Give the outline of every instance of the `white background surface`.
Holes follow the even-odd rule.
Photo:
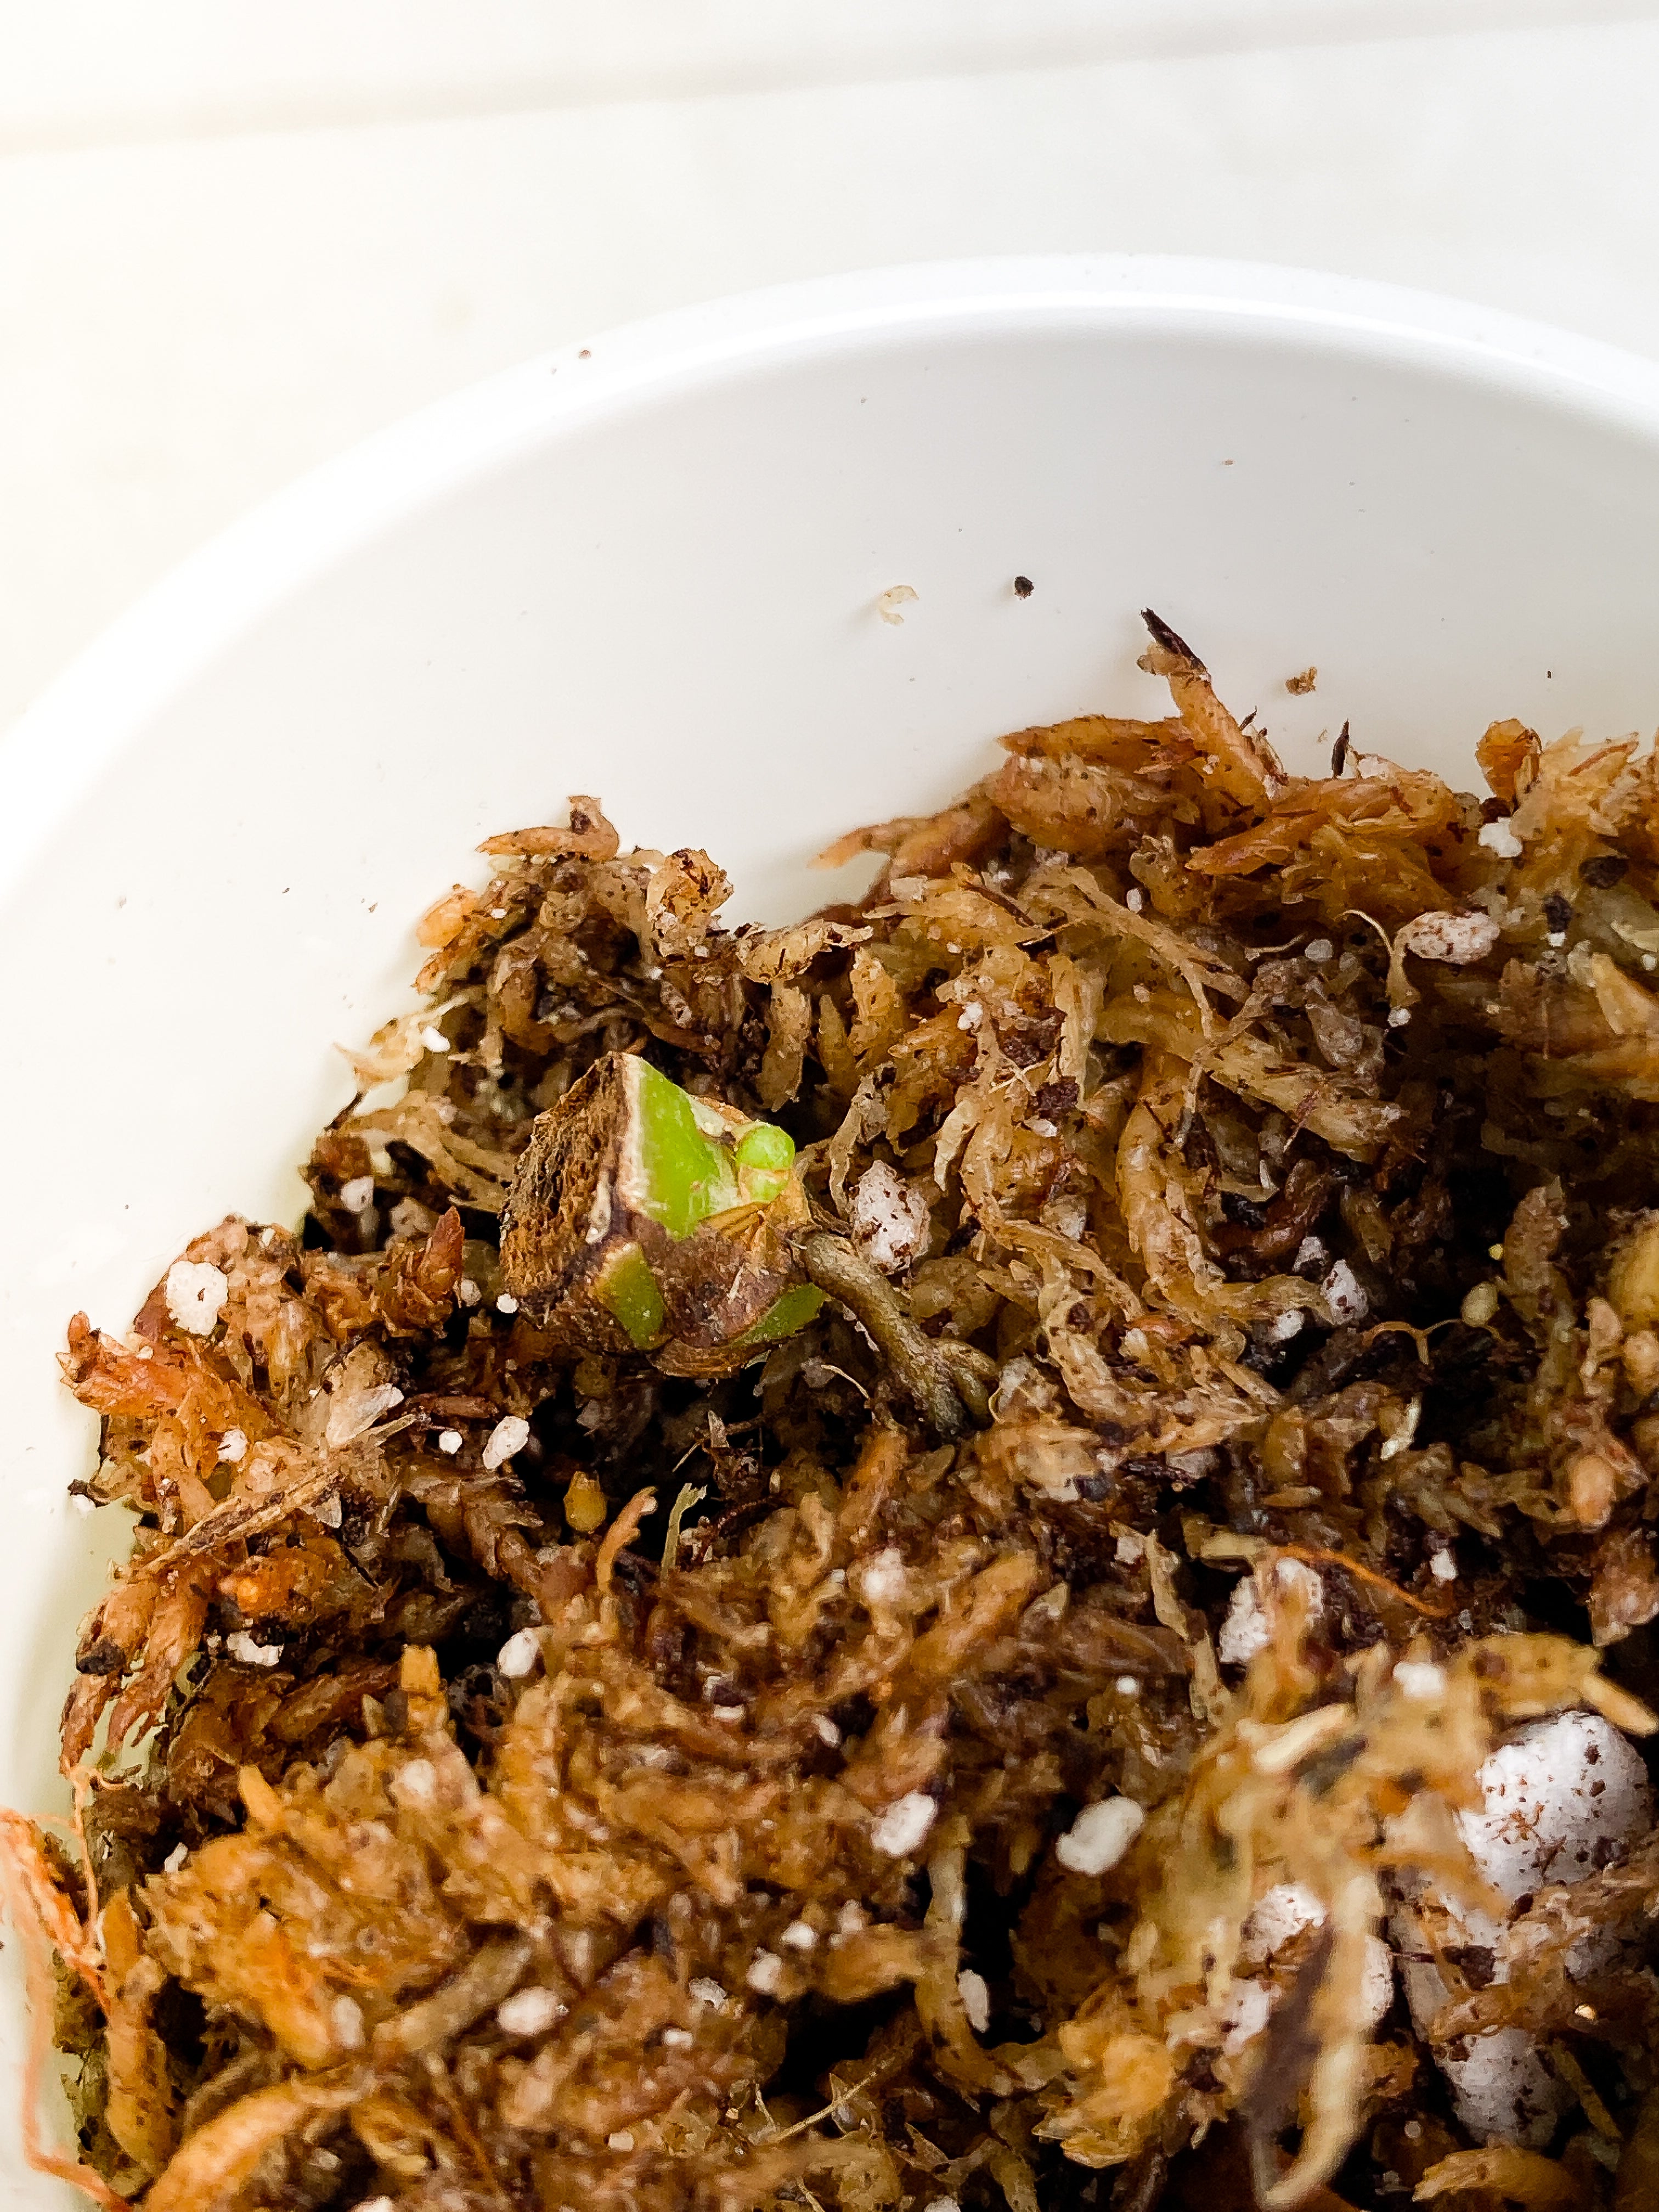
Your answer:
[[[956,255],[1106,248],[1238,255],[1393,279],[1462,295],[1659,354],[1659,7],[1585,0],[287,0],[276,9],[244,0],[0,0],[0,724],[135,594],[205,536],[311,464],[430,398],[588,330],[720,292],[870,264]]]

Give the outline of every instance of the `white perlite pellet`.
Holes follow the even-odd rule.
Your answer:
[[[1369,2027],[1379,2023],[1394,2002],[1395,1989],[1394,1960],[1387,1944],[1376,1936],[1366,1936],[1361,1984],[1361,2006]]]
[[[723,2010],[727,2000],[727,1992],[722,1984],[707,1976],[691,1978],[688,1984],[688,1992],[699,2004],[716,2011]]]
[[[416,1810],[429,1808],[436,1801],[436,1772],[432,1762],[423,1758],[415,1758],[407,1761],[392,1778],[389,1785],[389,1793],[398,1804]]]
[[[552,1990],[542,1987],[532,1987],[516,1992],[502,2002],[496,2013],[497,2022],[504,2033],[519,2037],[532,2037],[544,2033],[562,2017],[566,2008]]]
[[[747,1986],[759,1995],[775,1995],[781,1984],[784,1962],[777,1954],[763,1949],[757,1952],[745,1976]]]
[[[1218,2021],[1222,2033],[1222,2054],[1230,2057],[1237,2056],[1267,2025],[1271,2008],[1271,1995],[1266,1984],[1250,1978],[1234,1983]]]
[[[1119,1796],[1087,1806],[1055,1845],[1055,1856],[1063,1868],[1086,1877],[1096,1877],[1112,1869],[1123,1856],[1145,1822],[1145,1811],[1135,1801]]]
[[[1421,914],[1404,925],[1396,936],[1397,947],[1433,962],[1458,965],[1469,964],[1487,957],[1498,942],[1499,926],[1489,915],[1435,910]]]
[[[872,1826],[871,1841],[874,1850],[893,1858],[904,1857],[920,1848],[933,1826],[938,1808],[934,1800],[923,1791],[912,1791],[896,1800],[886,1808]]]
[[[1455,1816],[1478,1874],[1511,1905],[1547,1885],[1572,1884],[1595,1869],[1598,1844],[1625,1843],[1650,1826],[1652,1795],[1643,1761],[1625,1737],[1607,1720],[1594,1712],[1570,1711],[1532,1723],[1489,1756],[1476,1775],[1483,1802]],[[1504,2027],[1435,2050],[1462,2123],[1479,2142],[1507,2141],[1537,2148],[1548,2140],[1571,2099],[1529,2032]],[[1402,1973],[1413,2022],[1422,2035],[1450,1993],[1427,1951],[1417,1913],[1407,1906],[1396,1917],[1396,1938],[1406,1958]],[[1473,1907],[1449,1908],[1459,1941],[1494,1952],[1494,1980],[1507,1981],[1511,1969],[1500,1942],[1507,1923]],[[1593,1973],[1605,1966],[1615,1945],[1607,1936],[1592,1936],[1568,1955],[1569,1973]]]
[[[870,1559],[857,1577],[857,1588],[868,1606],[889,1606],[900,1601],[907,1593],[907,1577],[902,1555],[896,1547],[888,1547]]]
[[[1369,1299],[1347,1261],[1339,1258],[1322,1279],[1319,1286],[1334,1322],[1344,1326],[1364,1320],[1369,1311]]]
[[[375,1179],[372,1174],[352,1178],[341,1186],[339,1194],[340,1204],[346,1211],[359,1216],[374,1204],[375,1194]]]
[[[226,1637],[226,1648],[232,1657],[246,1664],[264,1668],[274,1668],[282,1657],[283,1648],[283,1644],[260,1644],[246,1631],[234,1631]]]
[[[1387,1436],[1379,1450],[1379,1458],[1383,1463],[1403,1455],[1413,1443],[1422,1413],[1422,1400],[1414,1397],[1409,1403],[1403,1418],[1393,1433]]]
[[[165,1279],[164,1296],[168,1313],[176,1326],[188,1333],[206,1337],[216,1328],[228,1295],[228,1281],[222,1270],[210,1262],[191,1262],[181,1260],[173,1263]]]
[[[1217,1655],[1224,1665],[1247,1665],[1269,1642],[1269,1628],[1254,1573],[1246,1575],[1235,1588],[1217,1642]],[[1323,1583],[1316,1571],[1299,1560],[1283,1559],[1277,1560],[1273,1572],[1280,1591],[1300,1590],[1306,1601],[1310,1617],[1316,1620],[1324,1611]]]
[[[1280,1883],[1267,1890],[1252,1910],[1242,1929],[1240,1955],[1244,1964],[1258,1967],[1268,1964],[1279,1952],[1306,1929],[1322,1926],[1328,1916],[1323,1904],[1310,1888],[1299,1883]],[[1388,1946],[1376,1935],[1364,1938],[1360,1990],[1361,2008],[1367,2027],[1375,2027],[1389,2010],[1394,1997],[1394,1965]],[[1254,2000],[1246,2000],[1246,2008],[1254,2011]],[[1239,2048],[1248,2034],[1232,2047]]]
[[[1446,1680],[1443,1670],[1432,1662],[1402,1662],[1396,1663],[1394,1671],[1394,1680],[1407,1698],[1415,1702],[1433,1703],[1443,1694]]]
[[[483,1468],[490,1472],[497,1469],[522,1449],[529,1440],[531,1431],[529,1421],[518,1415],[507,1415],[499,1419],[486,1442],[481,1456]]]
[[[525,1627],[507,1638],[498,1653],[497,1668],[503,1676],[515,1680],[526,1676],[533,1670],[540,1654],[539,1638],[534,1627]]]
[[[1547,1883],[1574,1882],[1595,1869],[1595,1845],[1602,1838],[1626,1839],[1648,1825],[1650,1797],[1644,1764],[1630,1743],[1610,1722],[1593,1712],[1570,1711],[1532,1726],[1491,1753],[1476,1777],[1485,1800],[1480,1811],[1460,1811],[1457,1823],[1483,1876],[1511,1899]]]
[[[969,2026],[976,2035],[984,2033],[989,2027],[990,2008],[988,1986],[981,1975],[970,1969],[964,1969],[957,1976],[957,1985]]]
[[[1506,821],[1485,823],[1479,833],[1478,842],[1481,847],[1501,858],[1512,860],[1518,857],[1522,850],[1522,841],[1516,837]]]
[[[1300,1883],[1279,1883],[1270,1887],[1252,1908],[1241,1934],[1241,1954],[1249,1964],[1262,1964],[1305,1929],[1321,1923],[1325,1917],[1322,1903],[1310,1888]]]
[[[925,1248],[930,1233],[931,1218],[926,1196],[885,1161],[876,1161],[860,1177],[853,1192],[848,1218],[854,1241],[863,1257],[879,1271],[889,1275],[903,1272]]]

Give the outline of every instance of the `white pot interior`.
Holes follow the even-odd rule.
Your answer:
[[[775,920],[838,894],[807,860],[846,827],[939,802],[987,767],[999,732],[1090,708],[1165,712],[1135,659],[1149,604],[1190,639],[1237,710],[1255,707],[1293,768],[1314,769],[1346,720],[1358,744],[1465,777],[1489,718],[1618,733],[1659,714],[1659,376],[1609,356],[1363,289],[1231,272],[1104,263],[934,272],[820,287],[596,343],[442,407],[277,503],[140,609],[1,750],[0,921],[9,954],[8,1203],[0,1222],[0,1370],[7,1410],[8,1541],[0,1555],[0,1797],[29,1808],[53,1802],[56,1733],[76,1630],[115,1532],[70,1510],[64,1491],[94,1449],[94,1425],[57,1386],[54,1358],[72,1310],[118,1328],[185,1237],[226,1211],[297,1217],[297,1162],[350,1086],[337,1051],[404,1004],[418,912],[454,878],[483,879],[473,847],[494,828],[558,817],[567,793],[598,793],[628,842],[704,845],[734,873],[741,913]],[[0,2167],[30,2204],[57,2201],[13,2152]],[[916,592],[898,626],[879,619],[877,596],[899,584]],[[1316,690],[1292,698],[1284,679],[1314,663]],[[0,2093],[0,2143],[15,2140],[10,2094]]]

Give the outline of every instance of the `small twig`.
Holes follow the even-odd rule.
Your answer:
[[[1607,2142],[1620,2145],[1623,2137],[1607,2106],[1576,2059],[1570,2047],[1559,2039],[1549,2046],[1551,2064],[1571,2089],[1593,2130]]]
[[[1141,610],[1141,619],[1157,644],[1168,653],[1186,663],[1197,676],[1207,676],[1208,672],[1193,648],[1155,611],[1149,608]]]
[[[21,1953],[27,1998],[27,2039],[21,2067],[22,2094],[21,2130],[25,2158],[31,2167],[82,2190],[108,2212],[128,2212],[126,2201],[115,2194],[95,2172],[47,2143],[41,2130],[40,2111],[41,2087],[52,2051],[52,2019],[56,1992],[53,1969],[53,1945],[30,1899],[27,1884],[20,1869],[0,1854],[0,1890]]]
[[[1394,956],[1394,944],[1382,925],[1372,916],[1361,908],[1343,909],[1341,918],[1355,918],[1365,922],[1378,935],[1392,962]]]
[[[1364,1333],[1362,1341],[1368,1346],[1378,1337],[1389,1333],[1405,1334],[1413,1340],[1419,1364],[1427,1367],[1431,1364],[1426,1340],[1437,1330],[1456,1325],[1458,1316],[1449,1316],[1421,1328],[1396,1319],[1380,1322]]]
[[[72,1816],[70,1823],[76,1844],[86,1899],[87,1923],[93,1941],[102,1946],[97,1883],[91,1847],[86,1827],[86,1811],[96,1778],[95,1771],[79,1761],[67,1775],[72,1792]]]
[[[675,1565],[685,1514],[703,1500],[708,1494],[707,1488],[681,1486],[671,1511],[661,1563],[662,1572],[665,1576],[672,1571]]]
[[[857,1378],[847,1370],[827,1361],[818,1360],[814,1364],[826,1375],[832,1375],[848,1382],[868,1404],[871,1394]]]
[[[992,1392],[1000,1375],[995,1362],[970,1345],[947,1337],[933,1340],[935,1349],[950,1370],[951,1380],[974,1425],[981,1427],[990,1425]]]
[[[425,2070],[447,2114],[456,2137],[472,2160],[484,2183],[501,2205],[508,2208],[511,2201],[487,2149],[455,2094],[442,2061],[434,2053],[427,2060]]]
[[[836,2112],[852,2098],[878,2077],[882,2069],[874,2067],[860,2081],[850,2085],[842,2094],[816,2112],[781,2131],[759,2139],[769,2147],[785,2142],[812,2127]],[[764,2102],[757,2097],[762,2111],[765,2111]]]
[[[1438,1607],[1412,1594],[1386,1576],[1340,1552],[1322,1547],[1290,1544],[1273,1546],[1273,1551],[1313,1565],[1325,1565],[1339,1567],[1363,1582],[1391,1595],[1423,1616],[1437,1621],[1450,1619],[1454,1607],[1449,1604]]]
[[[970,1417],[940,1350],[905,1313],[887,1281],[845,1241],[820,1230],[804,1236],[796,1249],[810,1280],[841,1303],[862,1325],[930,1427],[941,1439],[954,1439],[970,1425]]]
[[[636,1533],[641,1522],[657,1510],[656,1492],[647,1487],[637,1493],[623,1508],[602,1541],[595,1563],[595,1581],[601,1594],[608,1594],[617,1557]]]

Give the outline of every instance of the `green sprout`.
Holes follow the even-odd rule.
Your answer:
[[[848,1239],[814,1220],[788,1133],[722,1102],[688,1093],[636,1054],[608,1054],[535,1123],[502,1214],[501,1258],[506,1283],[530,1319],[568,1349],[645,1352],[668,1373],[703,1378],[729,1373],[811,1322],[830,1297],[858,1321],[893,1381],[938,1437],[951,1438],[987,1420],[998,1364],[970,1345],[925,1334],[895,1290]]]
[[[595,1294],[616,1317],[636,1349],[647,1350],[662,1337],[666,1314],[662,1293],[647,1261],[637,1243],[629,1243],[620,1247],[595,1279]]]
[[[800,1328],[818,1311],[823,1296],[795,1264],[791,1237],[810,1218],[788,1133],[721,1103],[690,1094],[638,1055],[608,1054],[538,1122],[503,1218],[503,1267],[515,1295],[557,1333],[603,1345],[612,1323],[632,1349],[694,1360],[700,1372],[730,1356],[732,1363]]]

